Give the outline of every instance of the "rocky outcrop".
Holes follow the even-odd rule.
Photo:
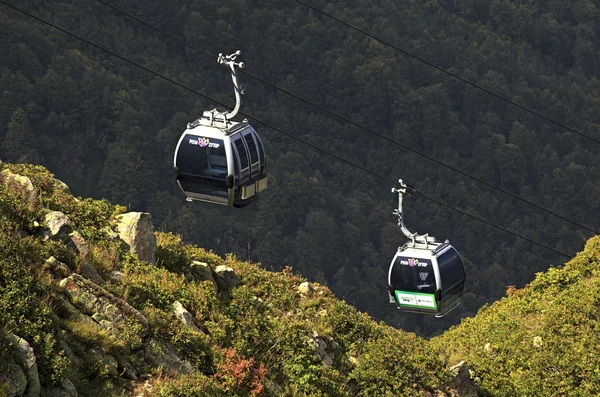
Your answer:
[[[88,359],[94,362],[94,366],[103,374],[115,377],[118,375],[118,361],[114,357],[110,355],[105,353],[98,349],[92,348],[87,350]]]
[[[54,277],[61,279],[68,277],[72,273],[70,268],[65,264],[57,260],[55,257],[52,256],[45,261],[45,266],[50,272]]]
[[[45,391],[44,395],[50,397],[78,397],[79,395],[73,383],[67,378],[61,378],[59,387],[51,387],[46,390]]]
[[[233,288],[239,284],[239,277],[235,273],[233,269],[224,265],[218,265],[215,270],[216,280],[218,287],[218,291],[224,291],[229,290]]]
[[[129,326],[125,321],[126,318],[131,318],[143,325],[146,331],[148,330],[148,321],[142,314],[123,300],[118,298],[92,282],[75,273],[68,277],[60,281],[59,286],[63,289],[73,305],[83,313],[91,317],[101,326],[109,332],[119,336],[118,330],[122,330]]]
[[[69,218],[62,212],[58,211],[50,211],[45,215],[44,220],[44,224],[46,228],[43,233],[44,237],[44,240],[51,239],[58,240],[62,240],[66,238],[72,231],[72,229],[69,222]]]
[[[71,194],[69,186],[61,180],[57,179],[58,178],[53,178],[53,180],[55,188],[56,188],[64,193]]]
[[[304,282],[299,285],[298,290],[302,295],[308,295],[312,294],[314,290],[312,286],[311,286],[309,282]]]
[[[178,320],[186,327],[196,332],[200,332],[199,328],[196,325],[193,317],[189,311],[178,301],[173,302],[173,311]]]
[[[27,378],[22,368],[12,359],[11,357],[6,365],[5,370],[0,373],[0,396],[12,397],[21,396],[24,394],[27,387]]]
[[[324,365],[328,366],[332,366],[334,362],[335,355],[341,348],[337,342],[333,341],[329,341],[329,345],[325,340],[326,338],[322,337],[316,332],[312,330],[312,335],[308,338],[307,342],[313,349],[317,357]]]
[[[218,292],[218,285],[213,275],[212,271],[210,267],[207,263],[198,261],[192,261],[190,265],[190,272],[192,276],[195,281],[210,281],[213,285],[215,289],[215,292]]]
[[[20,366],[26,378],[26,383],[25,396],[31,397],[35,397],[39,396],[41,389],[35,355],[33,349],[26,340],[14,334],[10,334],[8,337],[8,341],[11,348],[12,349],[15,362]]]
[[[187,361],[180,358],[174,346],[170,343],[162,339],[156,338],[150,338],[144,345],[140,353],[145,362],[149,363],[150,367],[159,367],[167,373],[171,373],[178,372],[183,374],[187,374],[193,372],[193,366]]]
[[[12,191],[17,193],[21,201],[27,204],[30,209],[36,208],[38,202],[37,197],[37,193],[30,179],[24,176],[12,173],[10,170],[6,169],[0,172],[0,182],[6,186]]]
[[[451,367],[450,371],[453,377],[449,387],[455,391],[455,395],[463,397],[478,397],[477,386],[472,378],[472,374],[465,362],[461,360],[461,362]]]
[[[123,241],[129,245],[131,253],[136,253],[139,259],[147,262],[154,263],[156,247],[156,239],[154,234],[154,230],[150,214],[143,212],[130,212],[119,216],[117,228],[119,236]]]

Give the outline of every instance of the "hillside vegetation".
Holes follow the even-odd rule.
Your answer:
[[[414,335],[379,323],[345,303],[334,298],[328,288],[307,282],[287,269],[279,273],[264,270],[259,264],[245,262],[229,256],[225,259],[203,249],[183,244],[177,235],[161,232],[144,236],[143,218],[135,225],[125,224],[125,208],[102,201],[73,198],[65,185],[40,166],[0,164],[0,396],[117,396],[252,396],[267,395],[360,396],[390,395],[418,396],[428,392],[447,396],[451,391],[451,375],[435,352],[428,350],[426,341]],[[134,243],[123,241],[126,231],[133,228]]]
[[[478,314],[430,341],[374,321],[344,302],[335,299],[329,289],[294,275],[289,267],[282,272],[269,272],[260,265],[218,255],[182,242],[178,236],[160,231],[134,247],[122,239],[125,208],[102,201],[74,198],[65,185],[40,166],[0,164],[0,396],[114,396],[263,396],[453,396],[596,396],[600,391],[600,313],[600,236],[590,240],[585,249],[563,267],[539,274],[525,289],[508,288],[508,296],[480,310]],[[450,372],[449,368],[460,361],[468,363]],[[153,260],[139,260],[151,251]],[[155,249],[146,244],[155,238]],[[144,234],[136,229],[137,238]]]
[[[589,240],[584,250],[562,268],[553,268],[540,274],[524,289],[507,288],[508,296],[489,306],[483,307],[475,317],[463,320],[462,324],[431,340],[432,347],[439,350],[446,361],[466,360],[477,375],[478,382],[483,396],[600,396],[600,291],[600,236]]]

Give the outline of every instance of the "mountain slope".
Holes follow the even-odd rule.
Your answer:
[[[124,213],[125,208],[102,201],[73,198],[66,186],[41,166],[0,164],[0,394],[10,396],[28,395],[75,396],[141,395],[145,396],[320,395],[324,396],[423,395],[449,395],[452,391],[451,374],[423,339],[377,322],[335,298],[326,287],[306,282],[287,269],[279,273],[268,272],[259,265],[238,260],[231,256],[224,259],[195,246],[184,245],[177,235],[153,231],[148,213]]]
[[[482,308],[474,318],[465,319],[462,323],[432,340],[431,344],[443,354],[449,361],[466,360],[479,378],[479,384],[484,395],[505,396],[596,396],[600,394],[600,308],[600,236],[589,240],[584,250],[562,268],[551,268],[548,272],[540,273],[525,289],[508,288],[506,297],[490,306]]]

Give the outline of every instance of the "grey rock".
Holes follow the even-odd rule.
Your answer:
[[[149,213],[137,212],[131,212],[119,216],[117,225],[119,236],[124,242],[128,244],[130,248],[130,252],[137,254],[140,260],[152,263],[155,261],[156,241],[151,216]]]
[[[75,354],[73,350],[70,345],[66,342],[61,340],[59,343],[61,349],[64,351],[65,355],[71,362],[75,367],[81,366],[83,364],[83,360]]]
[[[55,387],[45,388],[44,392],[44,396],[51,397],[78,397],[78,393],[73,383],[67,378],[62,378],[60,382],[60,387]]]
[[[298,290],[301,294],[306,295],[311,295],[314,290],[312,286],[311,286],[309,282],[304,282],[299,285]]]
[[[333,362],[334,355],[329,353],[326,351],[327,347],[327,343],[319,336],[317,332],[313,331],[312,336],[308,338],[308,343],[313,349],[318,359],[322,361],[324,365],[328,366],[332,366],[334,361]]]
[[[450,387],[456,390],[457,394],[462,397],[478,397],[477,388],[474,382],[471,378],[471,372],[465,362],[461,360],[461,362],[449,368],[453,378],[451,382]]]
[[[47,259],[45,263],[50,267],[50,271],[55,275],[62,279],[63,278],[67,277],[72,273],[70,268],[65,264],[57,260],[55,257],[51,256],[51,257]]]
[[[11,333],[8,337],[9,342],[13,348],[15,360],[23,369],[27,379],[27,392],[26,396],[31,397],[35,397],[39,396],[41,389],[36,361],[36,357],[33,349],[25,339],[21,338]]]
[[[77,231],[72,231],[68,236],[68,240],[66,243],[67,247],[77,255],[81,260],[86,259],[90,251],[89,245],[82,235]]]
[[[75,273],[70,276],[60,281],[59,285],[63,290],[73,305],[83,313],[89,316],[95,315],[100,325],[108,325],[98,320],[110,320],[112,326],[106,329],[111,333],[118,329],[124,329],[130,326],[125,320],[127,318],[132,319],[138,322],[148,331],[149,325],[147,319],[138,311],[122,299],[115,296],[91,281],[84,278],[80,275]],[[115,336],[120,337],[116,333]]]
[[[69,223],[69,218],[63,213],[59,211],[50,211],[45,215],[44,219],[44,223],[46,227],[44,231],[44,240],[53,239],[58,240],[62,240],[66,238],[72,231],[71,227]]]
[[[184,374],[188,374],[193,372],[193,367],[189,362],[180,358],[174,346],[170,343],[162,339],[155,338],[151,338],[144,345],[144,349],[142,353],[145,361],[154,367],[160,367],[167,372],[178,372]]]
[[[192,261],[190,265],[190,270],[193,276],[196,281],[210,281],[213,285],[215,289],[215,292],[218,292],[218,285],[213,275],[212,271],[210,267],[207,263],[198,261]]]
[[[72,382],[67,378],[62,378],[61,381],[61,385],[66,394],[67,397],[78,397],[78,393],[76,388]]]
[[[71,194],[70,193],[70,189],[68,185],[62,181],[56,178],[53,178],[54,186],[58,189],[65,193]]]
[[[13,191],[17,191],[22,202],[27,203],[28,207],[32,209],[37,205],[37,193],[30,179],[27,177],[12,173],[10,170],[6,169],[0,172],[0,183],[2,183]]]
[[[127,379],[134,380],[138,380],[139,378],[137,372],[135,368],[130,362],[126,360],[123,360],[119,362],[120,373],[121,372]]]
[[[99,283],[103,280],[99,273],[96,269],[88,259],[84,259],[78,264],[77,272],[84,277],[96,283]]]
[[[233,269],[224,265],[220,265],[215,268],[216,281],[218,285],[218,290],[221,291],[232,289],[240,283],[238,276],[235,273]]]
[[[109,275],[109,279],[114,282],[121,284],[122,284],[125,276],[124,273],[119,271],[113,270]]]
[[[0,373],[0,396],[12,397],[21,396],[24,394],[27,387],[27,378],[22,368],[11,359],[10,359],[4,372]]]
[[[173,311],[175,315],[182,324],[192,330],[197,332],[201,332],[196,325],[193,317],[189,311],[185,309],[185,307],[178,301],[173,302]]]
[[[90,358],[101,372],[111,376],[118,376],[118,363],[116,359],[110,355],[105,353],[98,349],[92,348],[88,350],[88,354]]]

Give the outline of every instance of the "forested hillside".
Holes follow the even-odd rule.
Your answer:
[[[276,271],[290,265],[296,273],[329,286],[336,296],[394,326],[431,336],[503,295],[507,285],[524,286],[538,272],[567,259],[417,196],[405,204],[409,229],[450,240],[467,261],[468,281],[464,303],[444,321],[399,314],[387,303],[386,278],[388,263],[403,240],[392,215],[396,198],[390,192],[390,185],[254,122],[267,148],[269,187],[256,205],[240,211],[184,201],[171,176],[173,149],[184,127],[215,104],[0,4],[0,88],[0,160],[46,165],[78,195],[107,199],[132,209],[152,212],[155,224],[222,256],[229,251]],[[174,3],[132,0],[110,3],[214,55],[241,50],[249,72],[416,150],[594,229],[600,220],[598,144],[497,99],[322,16],[293,1],[181,1]],[[599,51],[599,9],[593,1],[449,1],[373,2],[357,0],[340,4],[315,1],[310,3],[468,80],[599,141],[600,137],[600,83],[595,75]],[[321,112],[244,75],[246,90],[245,113],[392,179],[401,178],[429,196],[572,256],[592,234]],[[226,104],[234,101],[228,73],[211,58],[186,47],[93,0],[75,4],[61,0],[39,2],[23,0],[17,6]]]

